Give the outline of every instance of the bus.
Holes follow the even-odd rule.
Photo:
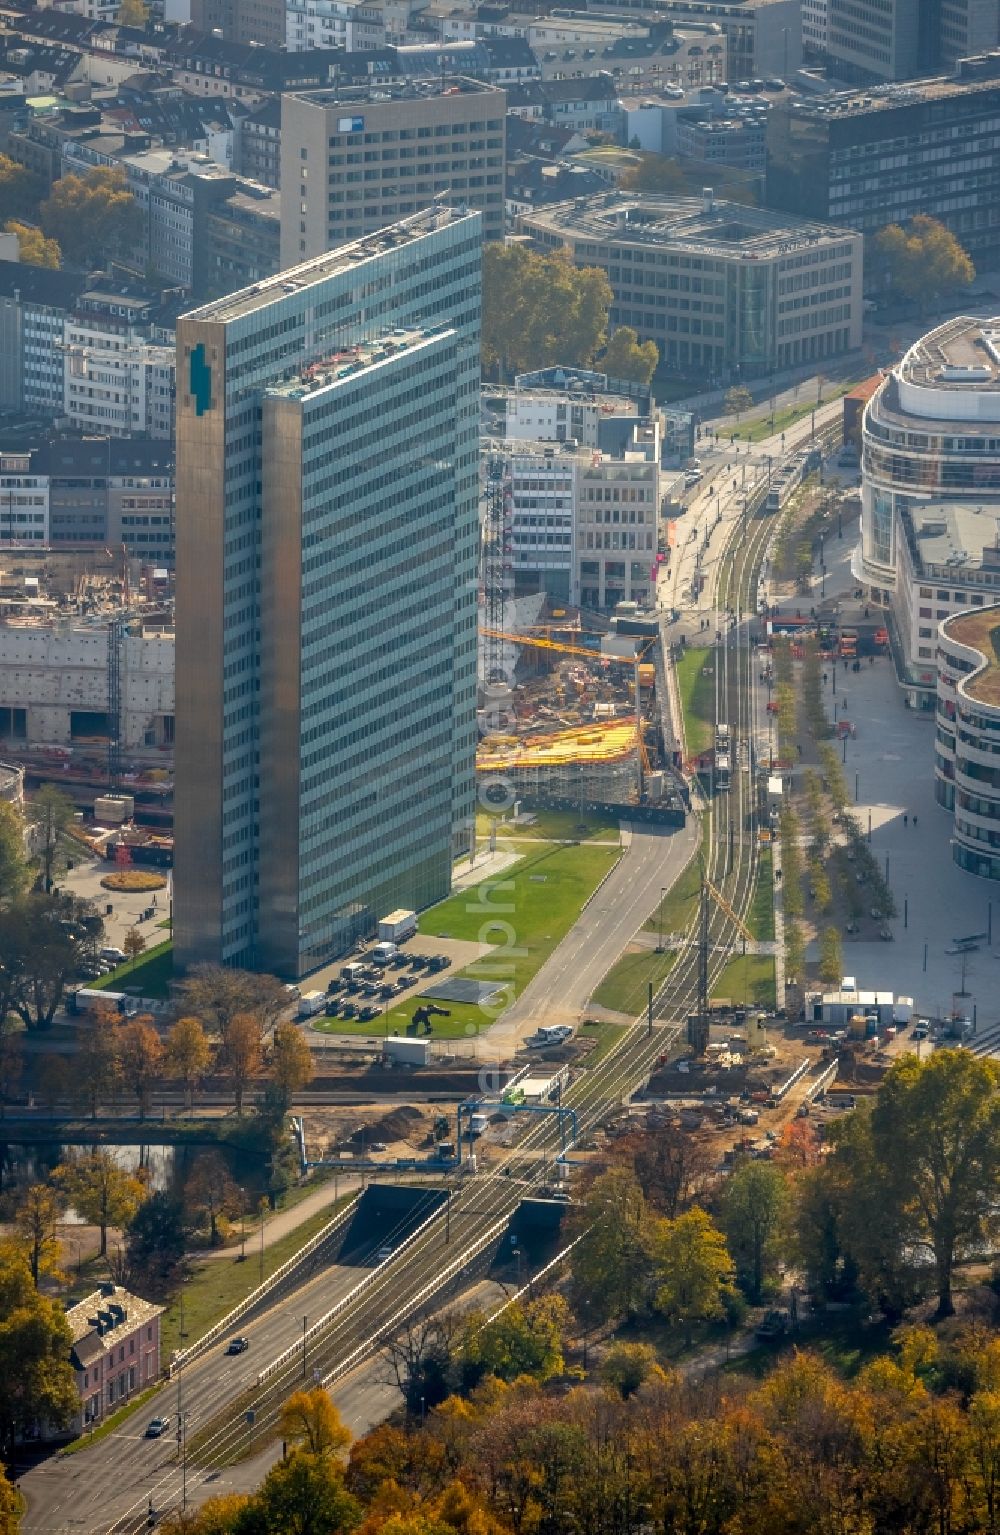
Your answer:
[[[728,724],[720,723],[716,725],[715,744],[715,750],[717,754],[721,752],[727,754],[730,750],[730,730]]]

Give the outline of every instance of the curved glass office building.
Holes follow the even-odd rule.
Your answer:
[[[907,353],[866,406],[863,427],[861,543],[855,555],[854,574],[865,589],[866,599],[886,605],[892,603],[899,575],[899,542],[905,534],[900,517],[907,509],[931,502],[970,502],[1000,496],[1000,318],[986,320],[960,316],[924,336]]]

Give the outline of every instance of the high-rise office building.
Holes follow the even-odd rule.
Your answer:
[[[767,124],[767,205],[860,231],[868,240],[889,222],[904,223],[920,212],[943,221],[981,266],[992,262],[1000,234],[1000,58],[989,55],[962,61],[955,75],[814,100],[803,98],[771,108]]]
[[[314,256],[437,201],[481,210],[484,240],[501,240],[504,233],[504,197],[506,93],[473,79],[444,77],[397,86],[374,80],[371,86],[345,87],[286,93],[282,99],[281,142],[282,227],[280,260],[287,266]]]
[[[836,76],[862,85],[880,81],[900,81],[956,66],[959,59],[996,48],[1000,34],[1000,7],[995,0],[827,0],[828,18],[826,50]]]
[[[436,207],[180,318],[177,334],[177,676],[175,935],[179,963],[215,960],[299,976],[344,950],[394,907],[421,907],[448,893],[454,845],[469,831],[474,804],[478,398],[482,217]]]

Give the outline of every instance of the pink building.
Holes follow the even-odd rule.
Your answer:
[[[158,1378],[160,1371],[160,1319],[163,1307],[140,1298],[109,1282],[65,1313],[72,1333],[71,1362],[76,1374],[81,1409],[71,1428],[77,1434],[101,1421]]]

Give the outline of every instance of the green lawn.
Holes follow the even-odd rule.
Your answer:
[[[671,970],[677,957],[675,952],[657,954],[653,948],[625,952],[604,978],[591,999],[595,1004],[636,1017],[647,1004],[649,981],[653,982],[655,992]]]
[[[355,1019],[328,1018],[322,1017],[315,1019],[312,1026],[322,1033],[380,1039],[388,1034],[405,1034],[414,1012],[421,1002],[420,996],[411,996],[390,1006],[387,1025],[385,1014],[363,1023]],[[484,1012],[480,1005],[453,1002],[434,1003],[448,1009],[449,1017],[432,1016],[432,1038],[450,1039],[472,1036],[493,1022],[500,1013]],[[505,997],[504,1006],[509,1005],[511,998]]]
[[[180,1322],[180,1291],[174,1294],[161,1319],[162,1360],[165,1367],[174,1352],[197,1341],[216,1322],[230,1311],[261,1282],[259,1251],[255,1249],[253,1239],[256,1233],[248,1236],[245,1263],[229,1258],[210,1258],[195,1262],[191,1276],[183,1285],[184,1317],[184,1335],[182,1340]],[[332,1218],[338,1208],[354,1195],[345,1195],[337,1202],[309,1217],[284,1237],[264,1250],[263,1277],[267,1278],[289,1259]]]
[[[701,877],[701,866],[698,857],[693,857],[657,908],[644,925],[645,931],[668,934],[684,931],[697,910],[700,893]]]
[[[757,877],[750,909],[747,919],[747,926],[757,941],[773,941],[775,936],[773,898],[773,872],[772,855],[770,849],[762,849],[759,855]]]
[[[588,897],[617,861],[622,850],[614,843],[605,847],[540,845],[513,867],[430,908],[420,916],[420,933],[488,944],[492,951],[458,972],[448,972],[484,982],[495,982],[502,994],[487,1010],[477,1004],[440,1003],[449,1009],[449,1018],[432,1018],[432,1038],[459,1038],[489,1027],[520,994],[572,927]],[[318,1026],[327,1032],[376,1037],[386,1034],[385,1016],[362,1024],[352,1020],[325,1019]],[[422,998],[418,995],[401,1000],[389,1010],[388,1031],[403,1034]]]
[[[168,939],[147,949],[134,963],[128,962],[106,975],[90,983],[91,989],[104,989],[114,991],[128,991],[138,995],[167,1000],[173,973],[172,940]]]
[[[729,427],[729,434],[740,440],[757,442],[786,430],[797,422],[810,415],[813,409],[818,407],[813,396],[774,411],[773,424],[770,411],[744,421],[739,426]],[[829,382],[824,385],[822,405],[843,397],[854,385],[854,381],[833,383]],[[725,436],[725,429],[720,434],[720,438]]]
[[[712,989],[712,999],[725,998],[740,1004],[770,1008],[774,1008],[776,995],[775,962],[771,955],[737,955],[728,961]]]
[[[536,817],[530,825],[514,825],[513,821],[494,817],[482,812],[477,815],[477,842],[481,849],[494,825],[498,839],[510,838],[519,841],[542,840],[560,840],[576,842],[584,840],[598,840],[604,842],[616,842],[619,837],[619,825],[593,813],[585,812],[582,819],[576,811],[541,810],[537,812],[528,812]]]
[[[713,746],[716,716],[715,695],[715,651],[708,648],[688,647],[676,663],[677,682],[684,722],[688,756],[699,755]]]
[[[626,1032],[626,1027],[599,1021],[584,1024],[578,1029],[576,1037],[580,1039],[597,1039],[597,1044],[584,1058],[584,1064],[589,1067],[596,1066],[612,1051]]]

